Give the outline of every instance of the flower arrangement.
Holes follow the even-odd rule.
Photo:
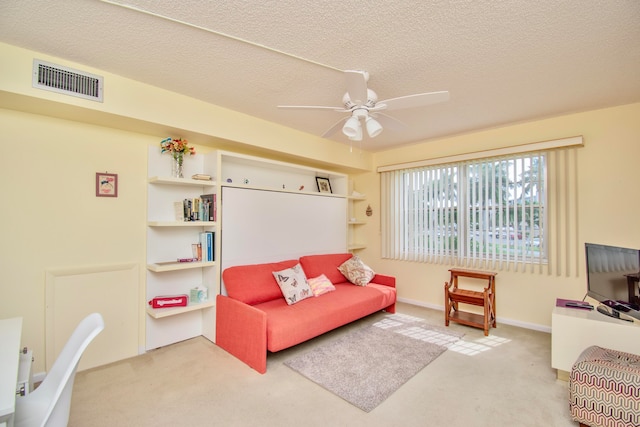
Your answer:
[[[180,138],[176,139],[169,137],[164,139],[160,142],[161,148],[161,153],[170,152],[175,159],[181,159],[186,154],[195,155],[196,153],[194,147],[188,147],[188,141]]]
[[[196,155],[195,148],[188,146],[188,141],[180,138],[178,139],[169,138],[164,139],[160,142],[161,148],[161,153],[170,152],[173,158],[172,167],[172,176],[179,178],[183,178],[183,159],[185,154]]]

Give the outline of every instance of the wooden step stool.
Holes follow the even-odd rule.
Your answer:
[[[449,322],[452,321],[469,326],[480,328],[484,330],[484,335],[488,336],[490,326],[496,327],[495,283],[495,277],[498,273],[458,269],[450,269],[451,276],[450,281],[445,283],[445,325],[449,327]],[[458,283],[458,277],[464,277],[485,280],[489,282],[483,291],[477,291],[459,288]],[[467,312],[459,311],[459,303],[484,307],[484,311],[483,315]]]

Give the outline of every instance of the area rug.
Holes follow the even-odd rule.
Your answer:
[[[438,326],[430,325],[420,318],[399,314],[386,316],[375,324],[363,327],[287,360],[284,364],[312,381],[364,411],[369,412],[385,400],[406,382],[455,343],[464,335]]]

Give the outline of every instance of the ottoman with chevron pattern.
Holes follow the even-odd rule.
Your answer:
[[[569,382],[569,398],[571,415],[574,420],[580,422],[580,426],[601,427],[640,427],[640,356],[596,346],[591,346],[583,351],[574,364],[571,370]]]

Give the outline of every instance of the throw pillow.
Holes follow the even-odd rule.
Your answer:
[[[335,291],[335,288],[331,281],[323,274],[317,277],[308,279],[309,285],[313,293],[316,297],[331,291]]]
[[[352,283],[359,286],[365,286],[372,280],[376,273],[357,256],[355,254],[353,257],[346,261],[338,267],[339,271]]]
[[[292,305],[305,299],[314,296],[303,270],[299,263],[291,268],[275,272],[272,273],[277,282],[288,305]]]

